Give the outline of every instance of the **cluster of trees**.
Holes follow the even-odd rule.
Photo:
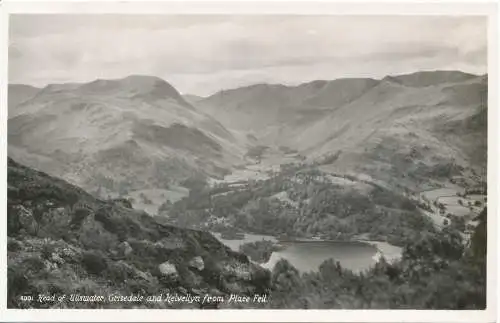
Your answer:
[[[434,229],[431,221],[420,213],[415,203],[406,197],[373,184],[373,188],[369,194],[334,185],[317,169],[295,171],[292,175],[288,172],[282,172],[267,180],[252,182],[234,189],[226,185],[220,185],[214,188],[200,184],[190,190],[189,196],[169,206],[168,216],[175,224],[201,228],[201,224],[208,224],[210,230],[216,230],[220,223],[215,221],[213,226],[208,222],[213,218],[222,218],[235,228],[245,231],[274,235],[285,234],[298,237],[303,237],[319,235],[327,238],[348,240],[359,234],[368,233],[372,239],[387,240],[397,245],[402,245],[408,235],[414,232],[432,232]],[[286,198],[274,197],[278,193]]]

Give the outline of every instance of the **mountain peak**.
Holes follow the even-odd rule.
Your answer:
[[[153,100],[172,99],[181,105],[189,108],[193,108],[180,94],[172,85],[163,79],[156,76],[142,75],[131,75],[124,78],[118,79],[97,79],[89,83],[84,84],[79,87],[79,91],[80,91],[86,94],[109,94],[128,97],[132,99],[144,99]]]
[[[80,89],[93,92],[104,92],[114,90],[142,93],[150,91],[156,88],[162,88],[163,90],[167,89],[169,93],[166,94],[173,94],[178,93],[176,89],[167,82],[159,77],[142,75],[131,75],[124,78],[118,79],[97,79],[89,83],[83,84]]]
[[[459,71],[453,70],[435,70],[433,71],[419,71],[413,73],[389,76],[384,77],[382,80],[387,81],[398,83],[405,86],[414,87],[423,87],[435,85],[445,83],[453,83],[465,81],[479,76]]]

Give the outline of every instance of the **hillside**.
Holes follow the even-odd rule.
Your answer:
[[[17,106],[14,113],[8,116],[8,155],[26,164],[67,180],[92,191],[99,190],[107,194],[123,194],[127,191],[152,188],[165,189],[190,177],[205,176],[219,177],[224,175],[233,164],[240,160],[245,151],[240,146],[237,139],[216,120],[198,111],[180,95],[178,91],[164,80],[155,77],[135,75],[116,80],[98,80],[83,84],[56,84],[45,86],[34,98]]]
[[[232,251],[208,233],[174,227],[160,223],[145,213],[128,208],[126,203],[98,200],[83,190],[64,181],[21,165],[9,158],[8,163],[7,243],[8,287],[8,308],[200,308],[199,298],[208,293],[213,296],[235,293],[246,295],[265,292],[269,285],[269,272],[251,263],[246,256]],[[168,293],[191,298],[191,302],[149,302],[145,299],[135,302],[108,302],[107,295],[135,296],[164,295]],[[38,301],[38,295],[63,294],[106,296],[106,300],[101,302],[69,302],[59,303],[55,300]],[[35,296],[33,301],[21,301],[20,296]]]
[[[236,89],[222,91],[215,94],[198,102],[198,105],[218,119],[227,126],[249,131],[260,139],[265,138],[270,132],[283,131],[282,126],[286,129],[310,123],[319,119],[333,108],[351,101],[376,84],[376,80],[368,79],[342,79],[344,80],[324,81],[320,80],[302,84],[298,86],[287,86],[275,84],[258,84]]]
[[[16,106],[32,98],[40,89],[29,85],[19,84],[9,84],[8,87],[8,94],[7,92],[8,100],[9,116],[14,113]]]
[[[355,273],[344,268],[333,259],[325,261],[316,272],[301,274],[285,260],[280,260],[270,272],[250,262],[247,256],[230,250],[209,233],[173,227],[162,223],[142,212],[131,209],[127,201],[105,201],[96,199],[81,189],[61,180],[21,165],[8,158],[7,246],[7,308],[197,308],[339,309],[484,309],[486,302],[485,266],[486,254],[486,208],[481,212],[478,228],[475,232],[469,248],[464,247],[459,234],[451,227],[435,233],[422,232],[404,247],[402,259],[389,264],[383,257],[371,268],[363,273]],[[229,295],[234,293],[241,297],[251,297],[256,293],[269,296],[265,303],[229,303]],[[206,295],[223,298],[222,302],[204,301]],[[65,293],[68,298],[60,302],[57,297]],[[153,295],[163,295],[160,300],[148,298]],[[38,295],[46,297],[41,302]]]
[[[199,102],[198,105],[227,127],[246,131],[256,139],[256,145],[262,145],[274,149],[285,147],[307,157],[310,163],[333,154],[339,155],[334,164],[324,166],[322,170],[339,173],[362,174],[386,182],[396,188],[396,184],[418,191],[423,183],[430,180],[449,180],[451,175],[435,176],[441,168],[451,165],[461,170],[456,175],[469,176],[470,171],[480,175],[486,164],[486,154],[487,76],[477,76],[456,71],[433,71],[386,77],[382,79],[341,79],[330,81],[317,81],[291,86],[261,84],[217,93]],[[475,178],[476,183],[482,179]]]

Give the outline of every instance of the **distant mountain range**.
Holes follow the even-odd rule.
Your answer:
[[[335,163],[335,171],[365,173],[388,180],[395,174],[391,172],[395,167],[398,173],[411,172],[418,166],[416,162],[401,162],[414,151],[415,156],[406,158],[421,162],[427,167],[450,163],[473,167],[478,172],[486,165],[487,75],[480,76],[454,71],[434,71],[395,76],[388,76],[380,80],[365,78],[310,82],[295,86],[261,84],[220,92],[198,102],[196,107],[210,114],[228,128],[246,132],[257,138],[261,145],[274,146],[283,146],[296,149],[311,160],[330,154],[342,152]]]
[[[18,84],[9,86],[8,155],[25,164],[64,178],[87,189],[103,186],[116,191],[122,186],[134,189],[156,187],[198,176],[221,177],[245,163],[245,154],[256,146],[295,149],[312,162],[334,153],[338,156],[334,164],[322,166],[332,171],[364,173],[388,182],[406,180],[410,187],[421,179],[429,178],[435,167],[450,164],[479,171],[486,166],[487,75],[480,76],[454,71],[434,71],[387,77],[379,80],[368,78],[339,79],[331,81],[319,80],[295,86],[260,84],[219,92],[206,98],[190,95],[182,95],[170,84],[158,77],[137,75],[115,80],[99,80],[82,84],[53,84],[40,89]],[[408,173],[418,174],[414,180],[402,179]]]

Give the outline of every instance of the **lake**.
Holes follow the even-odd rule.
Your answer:
[[[296,268],[302,272],[317,271],[321,263],[328,259],[332,258],[340,262],[343,267],[357,272],[367,269],[373,265],[381,254],[380,251],[384,252],[384,257],[393,259],[398,257],[399,248],[385,244],[385,246],[374,243],[355,241],[350,242],[338,241],[292,241],[280,243],[286,248],[284,250],[273,252],[269,261],[261,266],[265,268],[272,269],[277,262],[282,258],[286,259]],[[233,250],[239,251],[239,246],[245,243],[263,240],[277,241],[275,237],[262,235],[246,234],[244,240],[230,240],[222,239],[220,233],[213,233],[216,238]],[[388,249],[390,254],[385,254]]]

